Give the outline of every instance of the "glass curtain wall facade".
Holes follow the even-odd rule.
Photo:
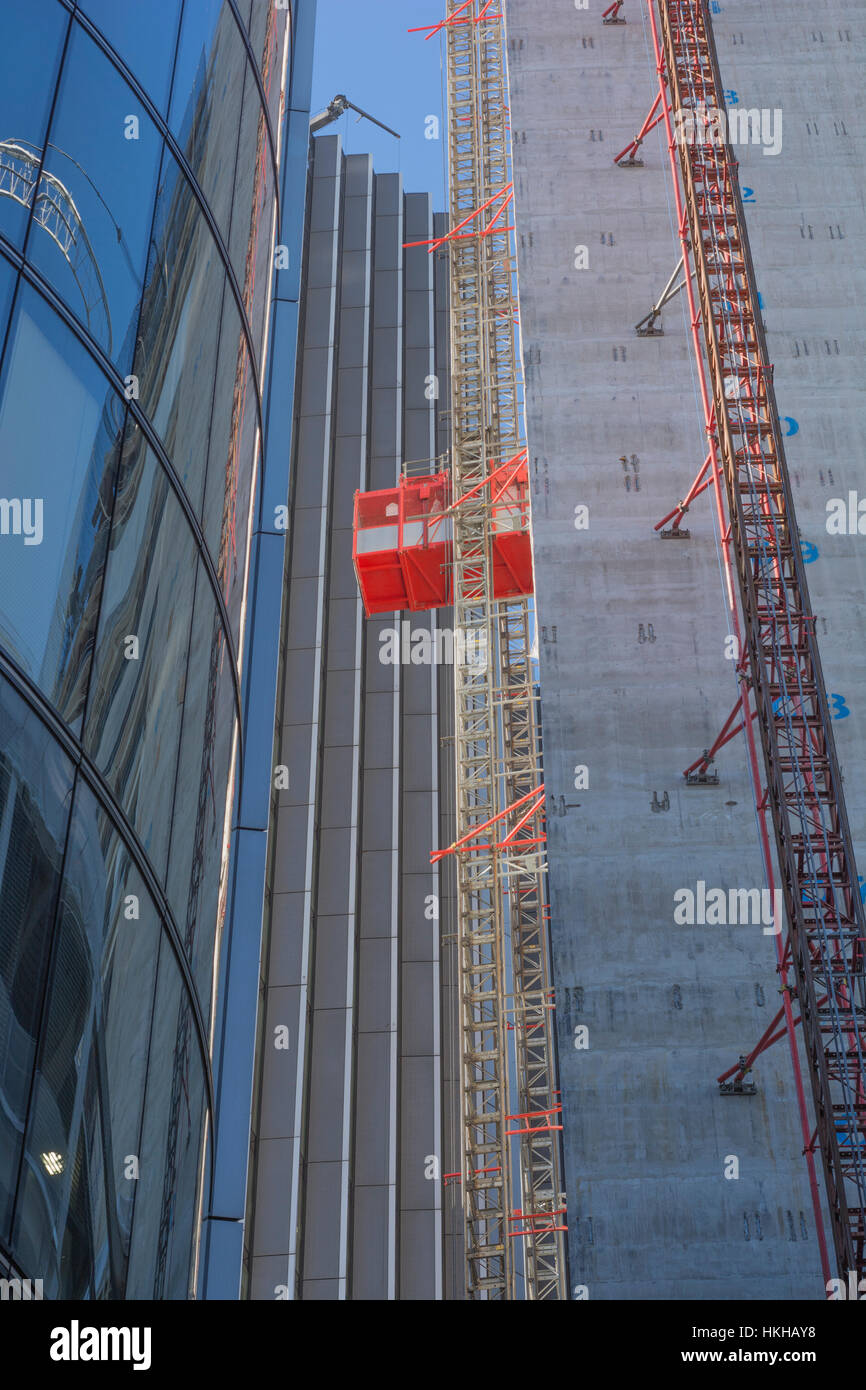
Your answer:
[[[13,1271],[42,1282],[45,1298],[185,1298],[191,1292],[213,1095],[211,1043],[215,971],[225,899],[232,789],[239,760],[240,667],[244,638],[250,522],[261,436],[263,356],[271,291],[281,110],[291,36],[291,6],[262,0],[158,0],[130,7],[113,0],[0,0],[0,1252]]]

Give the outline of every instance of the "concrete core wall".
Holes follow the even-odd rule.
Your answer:
[[[691,540],[663,541],[652,528],[683,497],[705,456],[705,437],[682,293],[663,313],[664,337],[639,339],[633,328],[656,301],[678,258],[667,150],[657,129],[643,146],[644,168],[617,169],[612,158],[638,131],[657,91],[645,0],[625,0],[626,25],[604,27],[596,0],[589,9],[507,0],[510,82],[535,553],[556,992],[562,1079],[571,1279],[593,1298],[674,1300],[821,1298],[824,1293],[787,1043],[778,1044],[758,1061],[754,1098],[720,1097],[715,1078],[755,1044],[780,1004],[773,942],[762,925],[676,925],[673,894],[683,888],[759,889],[764,883],[742,735],[718,755],[719,787],[687,790],[681,772],[712,742],[738,697],[711,495],[696,500],[686,520]],[[783,110],[783,149],[771,158],[757,145],[740,150],[740,175],[780,409],[786,416],[788,457],[802,537],[818,551],[807,568],[829,693],[842,696],[835,727],[855,848],[863,848],[864,537],[826,534],[826,502],[858,487],[864,497],[861,303],[863,298],[863,37],[852,5],[830,0],[803,9],[791,0],[768,0],[759,7],[713,0],[712,19],[728,103]],[[589,529],[575,529],[575,507],[589,506]],[[588,1026],[588,1048],[575,1048],[576,1028]]]

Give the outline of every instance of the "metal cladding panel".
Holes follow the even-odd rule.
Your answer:
[[[332,228],[326,230],[310,233],[307,238],[306,249],[307,260],[306,267],[306,294],[322,287],[331,287],[335,284],[338,258],[338,243]]]
[[[351,528],[341,528],[335,527],[332,532],[331,585],[331,598],[357,598],[358,586],[352,559],[352,545],[353,533]]]
[[[364,850],[390,851],[393,855],[396,851],[394,831],[393,810],[394,785],[396,769],[367,768],[365,772],[362,792],[363,800]]]
[[[291,806],[308,806],[311,800],[311,789],[305,773],[315,761],[314,730],[309,721],[296,725],[280,725],[280,755],[289,778],[289,786],[276,791],[276,803],[278,807]]]
[[[334,671],[329,674],[326,690],[324,735],[326,744],[331,748],[357,743],[355,725],[357,706],[356,675],[354,671]]]
[[[438,1213],[434,1211],[404,1210],[401,1214],[401,1226],[404,1238],[401,1247],[400,1285],[402,1299],[416,1301],[428,1301],[441,1298],[441,1268],[417,1260],[414,1252],[437,1247],[441,1240]],[[458,1255],[462,1260],[462,1249]]]
[[[400,270],[392,269],[377,269],[374,274],[373,293],[377,311],[378,320],[381,327],[396,327],[400,324],[402,313],[402,275]]]
[[[333,1009],[316,1009],[312,1024],[308,1129],[305,1138],[305,1150],[308,1165],[342,1163],[347,1138],[345,1127],[344,1088],[345,1084],[344,1067],[350,1022],[345,1007],[339,1006]],[[309,1226],[314,1229],[320,1218],[320,1208],[311,1205],[309,1190],[307,1196],[307,1210],[310,1215]]]
[[[287,1255],[268,1256],[263,1256],[252,1259],[250,1269],[249,1298],[254,1301],[268,1301],[286,1297],[285,1291],[289,1286],[289,1270]]]
[[[274,282],[276,300],[298,304],[300,293],[304,235],[304,223],[301,217],[291,215],[289,209],[294,210],[306,183],[308,159],[309,119],[308,113],[302,110],[289,110],[288,115],[288,133],[284,148],[284,161],[282,185],[284,216],[277,243],[286,248],[288,263],[284,265],[277,258]],[[277,376],[277,380],[286,380],[291,378]]]
[[[327,344],[331,334],[313,319],[309,329],[310,337],[317,341],[324,341],[325,347],[304,346],[304,366],[301,389],[301,417],[325,416],[332,406],[332,394],[334,383],[332,379],[332,357],[330,349]]]
[[[365,250],[369,244],[371,229],[371,206],[369,197],[365,195],[360,197],[346,196],[343,206],[343,247],[345,251]]]
[[[370,769],[392,769],[395,764],[393,729],[390,717],[392,713],[392,697],[390,693],[369,692],[365,701],[364,740],[364,750],[365,768]]]
[[[357,1055],[356,1095],[362,1099],[357,1108],[355,1120],[355,1160],[353,1180],[355,1189],[372,1184],[388,1185],[391,1180],[391,1153],[390,1108],[387,1094],[380,1085],[381,1076],[389,1070],[391,1049],[387,1028],[381,1031],[358,1032]]]
[[[364,199],[368,205],[368,220],[372,213],[372,200],[374,175],[372,157],[367,155],[349,155],[344,157],[345,197],[347,201],[355,197]],[[369,237],[364,243],[365,252],[370,247]]]
[[[343,1284],[339,1280],[319,1279],[310,1279],[305,1281],[303,1285],[302,1296],[304,1300],[333,1301],[342,1298],[345,1292]]]
[[[346,909],[348,888],[355,861],[354,848],[351,837],[346,830],[322,829],[319,836],[319,859],[321,867],[317,892],[317,913],[326,915],[338,914]]]
[[[372,1032],[376,1031],[389,1032],[395,1021],[392,1015],[390,970],[391,966],[391,953],[390,940],[386,938],[365,939],[362,935],[359,948],[358,963],[358,1004],[357,1025],[360,1031]],[[383,1087],[383,1095],[388,1093]]]
[[[335,528],[351,530],[353,524],[354,492],[365,483],[366,463],[365,441],[359,437],[343,437],[335,441],[333,474],[332,523]]]
[[[259,1124],[259,1141],[292,1137],[295,1132],[296,1083],[294,1074],[293,1055],[300,1033],[299,1025],[301,1002],[300,988],[294,985],[286,988],[270,987],[267,993],[263,1046],[262,1101]],[[284,901],[284,896],[275,908],[275,915]]]
[[[369,257],[366,251],[344,252],[341,267],[341,303],[345,308],[369,306],[371,299],[371,291],[368,270]]]
[[[293,579],[317,577],[323,572],[325,555],[325,537],[324,518],[325,514],[321,508],[304,508],[295,510],[294,517],[291,570]]]
[[[345,915],[331,917],[319,914],[316,921],[315,972],[313,982],[314,997],[317,1010],[340,1010],[351,1006],[351,979],[350,965],[354,948],[355,921],[353,916]]]
[[[428,1160],[430,1155],[437,1153],[438,1136],[434,1112],[428,1102],[429,1093],[437,1086],[438,1072],[432,1048],[429,1053],[405,1058],[404,1065],[406,1101],[401,1111],[401,1143],[403,1156],[401,1194],[401,1210],[405,1212],[431,1209],[431,1192],[435,1192],[435,1184],[424,1173],[429,1169]]]
[[[364,1260],[355,1264],[352,1281],[352,1298],[358,1300],[381,1300],[386,1297],[389,1284],[389,1265],[394,1255],[388,1239],[391,1195],[387,1185],[371,1186],[357,1185],[354,1194],[353,1227],[353,1245],[364,1252]]]
[[[334,335],[333,294],[329,286],[324,285],[317,289],[309,288],[305,296],[304,309],[304,343],[305,357],[311,368],[311,377],[315,375],[317,361],[308,355],[311,349],[322,349],[328,352]],[[313,414],[322,408],[318,398],[306,396],[304,400],[305,412]],[[327,359],[323,356],[317,360],[322,364]]]
[[[371,619],[365,622],[366,643],[365,666],[365,689],[367,694],[378,693],[389,695],[393,692],[395,676],[395,665],[386,656],[394,641],[392,634],[396,631],[398,635],[397,641],[401,641],[401,614],[393,614]]]
[[[340,745],[334,748],[325,746],[322,757],[322,777],[319,799],[319,820],[323,828],[348,827],[353,807],[353,791],[356,772],[356,758],[354,745]],[[330,872],[327,862],[323,867],[325,873]]]
[[[317,707],[319,678],[315,657],[315,648],[305,648],[294,646],[287,653],[286,664],[288,668],[285,677],[283,700],[283,711],[293,721],[311,719]],[[306,777],[308,770],[306,763],[303,768],[289,765],[291,778]]]
[[[426,872],[414,874],[404,871],[402,883],[403,899],[403,910],[401,918],[401,959],[404,964],[417,961],[438,963],[439,921],[431,915],[431,905],[438,897],[437,891],[438,883],[436,875],[427,868]],[[435,807],[435,800],[431,795],[431,801]]]
[[[353,598],[331,600],[328,605],[328,622],[329,666],[334,670],[356,668],[361,637],[361,615],[358,602]]]
[[[281,383],[294,379],[298,342],[299,309],[297,302],[275,301],[271,343],[271,371],[265,403],[265,435],[269,442],[286,450],[290,450],[293,419],[292,400]],[[257,500],[257,519],[259,527],[264,530],[275,530],[277,508],[285,507],[287,499],[287,476],[274,469],[264,468]],[[280,534],[282,539],[285,533],[282,527]]]
[[[276,1255],[288,1249],[289,1237],[289,1218],[288,1207],[285,1201],[285,1173],[291,1164],[294,1146],[292,1140],[287,1138],[261,1139],[257,1147],[256,1191],[257,1207],[260,1218],[257,1231],[257,1255]]]
[[[340,357],[341,367],[345,369],[356,368],[367,368],[369,361],[369,305],[353,308],[343,306],[340,317]]]
[[[390,893],[393,868],[393,859],[389,848],[382,851],[365,851],[361,858],[361,909],[360,913],[361,927],[364,938],[390,935],[390,921],[381,906],[387,902]]]
[[[275,893],[286,893],[302,891],[305,885],[308,831],[310,816],[308,806],[282,807],[277,817],[274,838],[274,866],[272,870],[271,885]]]
[[[294,987],[303,977],[303,926],[306,907],[306,898],[302,892],[274,894],[269,956],[267,961],[268,983],[269,989],[279,990],[283,987]]]
[[[379,389],[393,390],[402,385],[403,368],[400,355],[402,336],[402,326],[391,328],[375,328],[373,334],[373,354],[372,385],[374,390]]]
[[[421,873],[429,868],[429,849],[431,833],[431,795],[427,792],[406,792],[403,797],[402,826],[404,840],[403,853],[403,862],[405,870],[412,873]]]
[[[316,177],[313,186],[310,214],[310,228],[312,232],[326,230],[334,225],[334,213],[340,189],[339,181],[335,178],[328,178]]]
[[[343,1173],[341,1163],[310,1162],[306,1168],[306,1206],[316,1213],[316,1222],[305,1222],[303,1237],[303,1262],[304,1278],[302,1298],[314,1297],[333,1298],[338,1296],[340,1275],[333,1272],[340,1269],[340,1254],[343,1231],[342,1212]],[[317,1291],[317,1281],[328,1281],[320,1283]]]
[[[273,1124],[291,1120],[297,1146],[286,1158],[282,1204],[291,1217],[284,1255],[292,1298],[400,1298],[399,1269],[411,1289],[441,1293],[439,1187],[431,1181],[417,1198],[418,1139],[404,1158],[398,1115],[410,1104],[427,1154],[439,1151],[437,919],[424,914],[440,875],[428,865],[438,828],[436,796],[438,673],[389,659],[384,641],[399,615],[364,622],[352,561],[353,492],[395,485],[404,460],[433,459],[439,403],[424,387],[434,368],[434,258],[403,251],[402,242],[433,227],[429,196],[404,197],[399,175],[375,177],[368,156],[339,157],[336,137],[313,140],[314,211],[307,243],[308,347],[301,360],[298,439],[290,524],[293,547],[284,651],[282,733],[277,757],[290,768],[290,786],[276,795],[273,916],[264,985],[279,1014],[286,998],[301,1001],[291,1098],[261,1096],[260,1111]],[[275,1258],[254,1193],[252,1207],[251,1296],[268,1298]],[[398,1208],[411,1164],[412,1204],[427,1201],[430,1219],[408,1251]],[[410,865],[404,860],[402,823],[406,810],[420,839]],[[404,409],[407,372],[414,382],[411,418]],[[403,940],[418,968],[399,970]],[[261,1083],[264,1092],[279,1075],[271,1058]],[[413,796],[425,800],[426,831],[412,805]],[[412,1068],[403,1075],[404,1031]],[[404,272],[411,259],[413,288],[407,295]],[[400,764],[404,759],[411,775],[404,791]],[[404,700],[415,714],[410,724],[403,720]],[[424,1068],[414,1066],[423,1039]]]
[[[435,961],[404,961],[402,967],[402,986],[404,997],[413,1001],[416,1008],[405,1012],[401,1044],[404,1058],[433,1057],[437,1050],[437,1025],[435,1001],[437,971]],[[407,1086],[407,1094],[418,1095],[417,1085]],[[423,1076],[424,1072],[416,1072],[416,1083]]]
[[[365,433],[368,380],[365,368],[340,368],[338,379],[336,429],[337,436],[355,436]]]
[[[295,491],[294,504],[301,507],[320,507],[326,504],[326,483],[328,475],[329,451],[329,416],[324,413],[303,416],[299,419],[297,432],[299,453],[303,452],[304,466],[296,471],[294,482]]]
[[[259,531],[249,578],[252,594],[249,640],[249,661],[254,664],[263,700],[270,711],[276,700],[279,648],[274,636],[279,632],[282,612],[282,582],[285,560],[285,543],[283,535]],[[250,765],[264,770],[270,767],[273,749],[273,730],[270,720],[264,721],[259,710],[251,701],[244,718],[244,754]],[[270,779],[260,778],[244,778],[240,789],[238,819],[246,827],[254,826],[264,831],[269,821]]]
[[[406,405],[408,410],[425,412],[429,416],[429,411],[425,411],[425,403],[429,386],[428,379],[432,371],[432,354],[425,348],[413,348],[406,351]]]

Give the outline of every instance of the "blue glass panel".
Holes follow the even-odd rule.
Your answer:
[[[84,30],[76,26],[72,33],[63,70],[57,106],[51,124],[40,191],[26,245],[27,257],[48,279],[125,376],[132,358],[162,142],[161,137],[117,70]]]
[[[88,788],[79,782],[70,832],[37,1086],[27,1140],[24,1174],[15,1227],[15,1249],[26,1268],[40,1272],[46,1298],[123,1298],[137,1173],[145,1079],[161,926],[158,914],[120,839]]]
[[[37,183],[39,163],[65,37],[70,20],[69,13],[54,0],[6,0],[3,6],[0,42],[0,231],[19,247],[23,239],[34,189]]]
[[[241,35],[229,5],[218,0],[201,0],[185,7],[171,103],[170,124],[211,208],[224,240],[228,245],[237,167],[238,139],[244,101],[253,104],[253,118],[260,101],[247,84],[249,61]],[[249,200],[236,210],[249,227]],[[234,261],[236,275],[243,280],[243,258]]]
[[[257,385],[234,303],[227,292],[219,345],[219,353],[202,527],[214,560],[236,644],[238,640],[243,588],[247,565],[248,519],[258,420],[257,408]]]
[[[187,1296],[188,1267],[183,1269],[183,1284],[178,1294],[177,1265],[190,1257],[189,1225],[196,1208],[189,1195],[195,1192],[195,1182],[190,1183],[188,1174],[197,1172],[201,1155],[203,1068],[191,1011],[175,957],[165,937],[161,947],[141,1146],[141,1178],[137,1185],[126,1297],[133,1300]],[[178,1193],[182,1192],[186,1209],[181,1209]]]
[[[226,801],[236,710],[231,667],[212,591],[200,573],[197,589],[184,707],[184,717],[174,806],[167,886],[167,894],[193,969],[204,1016],[209,1016],[213,980],[214,942],[220,898]]]
[[[2,360],[2,351],[6,336],[17,273],[0,251],[0,360]]]
[[[197,565],[197,548],[186,518],[163,469],[145,445],[138,429],[132,428],[121,465],[84,739],[87,749],[108,780],[161,878],[165,874]]]
[[[286,37],[288,9],[277,10],[271,3],[254,0],[247,28],[252,48],[257,61],[265,94],[273,132],[276,139],[279,117],[280,92],[283,48]]]
[[[203,497],[211,413],[214,406],[214,381],[225,280],[222,258],[191,188],[173,158],[165,154],[155,216],[153,240],[134,371],[139,381],[141,406],[157,430],[198,515]],[[237,310],[230,305],[227,311],[239,323]]]
[[[0,465],[5,505],[0,508],[0,641],[73,728],[78,728],[83,710],[107,544],[119,437],[125,407],[95,363],[40,295],[22,283],[13,317],[0,386]]]
[[[181,0],[148,0],[147,4],[126,4],[113,0],[83,0],[79,7],[101,32],[140,83],[157,108],[164,114],[167,106]]]
[[[72,787],[72,768],[47,729],[5,680],[0,679],[0,1233],[9,1231],[34,1063],[46,967],[56,906]]]

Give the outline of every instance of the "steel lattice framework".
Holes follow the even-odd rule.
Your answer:
[[[462,635],[455,656],[458,933],[461,983],[462,1147],[461,1173],[466,1235],[467,1291],[469,1298],[506,1299],[517,1296],[516,1242],[522,1241],[526,1298],[553,1299],[567,1297],[556,1073],[544,890],[546,864],[544,814],[528,600],[492,600],[490,473],[523,449],[522,395],[516,344],[517,299],[514,249],[506,213],[511,201],[510,150],[504,17],[489,0],[447,1],[446,31],[449,145],[451,377],[455,630]]]
[[[827,1199],[839,1272],[866,1273],[866,991],[864,917],[786,463],[733,155],[727,142],[705,129],[705,113],[726,110],[705,0],[649,0],[659,8],[661,73],[667,84],[684,196],[685,216],[706,351],[730,525],[730,540],[743,614],[747,654],[785,904]]]

